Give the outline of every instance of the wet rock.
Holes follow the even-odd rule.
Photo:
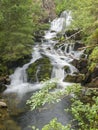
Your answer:
[[[11,75],[17,67],[21,67],[25,64],[29,62],[32,57],[31,52],[29,53],[31,54],[22,55],[19,59],[17,56],[17,59],[11,60],[11,58],[8,62],[7,60],[6,63],[5,63],[7,67],[7,70]],[[30,46],[29,45],[29,47],[30,47]]]
[[[76,41],[74,45],[74,49],[75,51],[79,49],[80,48],[84,47],[84,44],[79,41]]]
[[[47,16],[46,20],[47,19],[48,22],[50,18],[51,21],[52,20],[56,17],[55,6],[55,4],[53,0],[50,0],[46,1],[48,0],[44,0],[42,1],[43,9],[44,9]]]
[[[79,72],[83,74],[87,73],[88,70],[87,65],[88,67],[88,63],[87,59],[83,58],[79,59],[81,60],[74,59],[72,62],[72,66],[73,64],[79,71]]]
[[[43,39],[44,31],[39,31],[41,30],[37,31],[34,33],[34,38],[35,42],[41,42],[42,37]]]
[[[7,104],[4,102],[0,101],[0,108],[7,108]]]
[[[98,88],[98,77],[97,77],[93,79],[92,80],[91,82],[86,85],[89,87],[95,88],[94,87]]]
[[[4,76],[1,76],[0,79],[0,93],[3,92],[7,87],[5,86],[10,84],[10,80],[8,76],[8,75]]]
[[[78,75],[74,74],[72,75],[67,75],[67,76],[64,81],[77,83],[82,83],[85,77],[85,75],[83,74],[76,74]]]
[[[9,85],[10,84],[10,80],[8,75],[4,76],[1,76],[0,78],[0,82],[1,84],[5,84]]]
[[[6,87],[7,88],[4,84],[0,83],[0,93],[2,93],[5,89],[6,91]]]
[[[92,78],[98,77],[98,66],[97,64],[92,73]]]
[[[86,84],[87,84],[88,86],[96,86],[97,82],[96,84],[97,80],[98,74],[98,66],[96,66],[93,71],[93,72],[88,71],[86,74],[85,83]],[[94,85],[94,81],[95,81],[95,85]]]
[[[48,58],[46,57],[42,57],[44,58],[41,58],[36,61],[34,62],[36,63],[31,64],[27,70],[28,80],[29,82],[33,82],[42,81],[47,78],[50,78],[51,76],[52,66]]]

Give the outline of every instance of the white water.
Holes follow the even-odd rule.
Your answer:
[[[56,37],[56,34],[59,33],[63,34],[68,26],[69,26],[72,20],[71,14],[70,10],[69,12],[65,11],[61,14],[60,18],[56,18],[51,22],[51,26],[49,32],[48,30],[45,36],[44,35],[45,39],[49,39],[48,40],[52,38]]]
[[[32,84],[28,83],[27,80],[26,70],[30,64],[34,63],[37,60],[43,56],[41,55],[43,55],[47,56],[50,60],[53,67],[51,76],[51,80],[53,80],[57,79],[59,85],[63,87],[65,87],[71,84],[72,83],[63,82],[64,78],[67,76],[67,72],[64,71],[64,66],[68,66],[70,70],[70,74],[74,74],[73,73],[78,71],[74,66],[69,63],[74,59],[79,59],[82,53],[82,51],[73,51],[74,45],[73,43],[70,44],[66,43],[65,42],[63,46],[59,46],[58,49],[56,49],[54,48],[57,42],[52,40],[56,35],[58,33],[64,33],[64,30],[65,32],[67,26],[69,26],[72,19],[70,14],[72,13],[70,12],[66,12],[64,11],[61,15],[61,17],[60,18],[56,18],[51,24],[51,26],[48,32],[47,31],[44,37],[46,41],[41,44],[38,44],[34,46],[32,54],[32,58],[30,62],[26,64],[22,67],[18,67],[12,75],[10,76],[11,80],[11,84],[9,86],[8,84],[7,90],[3,93],[17,93],[20,95],[22,95],[28,92],[43,88],[42,87],[43,85],[43,84],[38,82],[38,78],[37,75],[38,71],[37,69],[36,76],[36,83]],[[62,50],[62,47],[64,47],[66,48]]]

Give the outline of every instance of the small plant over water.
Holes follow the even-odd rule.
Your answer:
[[[69,124],[65,126],[63,125],[59,122],[58,122],[56,118],[55,118],[51,121],[50,122],[50,123],[46,125],[41,129],[44,130],[70,130],[71,126],[70,124],[69,126]]]
[[[78,84],[73,84],[72,86],[68,86],[67,88],[62,91],[61,90],[57,90],[56,83],[56,81],[53,82],[47,81],[44,85],[42,90],[39,91],[33,94],[33,96],[27,102],[27,104],[29,104],[32,110],[39,108],[43,106],[47,103],[55,103],[61,101],[61,99],[69,95],[72,97],[72,104],[70,109],[67,110],[70,111],[71,111],[74,117],[74,120],[72,122],[76,120],[78,123],[74,125],[77,125],[78,130],[97,130],[98,128],[97,121],[98,123],[98,114],[97,116],[98,110],[98,98],[97,96],[98,94],[96,90],[84,89],[85,88]],[[69,124],[65,126],[58,122],[56,118],[52,119],[49,124],[45,125],[42,129],[43,130],[75,130],[75,129],[71,127],[71,123],[69,126]],[[34,127],[31,128],[34,130],[39,130]]]
[[[32,110],[33,110],[44,105],[47,101],[49,102],[51,100],[51,96],[49,95],[50,91],[54,89],[55,87],[56,89],[56,82],[46,81],[48,82],[43,83],[43,88],[39,91],[33,94],[33,96],[31,96],[30,100],[27,101],[27,104],[29,104],[31,109]],[[48,100],[47,99],[48,97]]]
[[[29,104],[32,111],[33,110],[35,109],[43,106],[47,103],[55,103],[61,101],[61,99],[69,95],[69,94],[73,94],[74,92],[77,93],[80,89],[81,86],[79,85],[73,84],[73,86],[70,86],[66,89],[62,90],[58,90],[57,88],[56,81],[50,82],[52,81],[47,81],[43,84],[43,88],[39,91],[33,94],[33,96],[31,96],[31,97],[27,102],[28,106]]]
[[[61,124],[61,123],[57,121],[57,118],[55,118],[49,122],[50,123],[46,125],[41,129],[44,130],[70,130],[71,126],[70,124],[69,124],[65,126]],[[33,129],[31,130],[40,130],[34,126],[30,127]],[[71,130],[73,130],[72,128]]]

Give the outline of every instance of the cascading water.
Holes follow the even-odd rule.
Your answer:
[[[61,15],[61,17],[60,18],[56,18],[51,24],[49,31],[47,31],[44,37],[44,39],[42,43],[35,45],[33,49],[32,58],[30,62],[26,64],[22,67],[18,67],[12,75],[10,76],[11,80],[11,84],[7,86],[7,90],[4,93],[5,95],[9,93],[17,93],[18,97],[22,96],[27,93],[30,92],[34,91],[38,89],[41,89],[43,85],[40,82],[39,84],[38,73],[39,69],[37,70],[36,75],[36,83],[34,83],[32,84],[27,82],[27,77],[26,70],[29,66],[29,65],[33,63],[37,60],[43,57],[43,55],[49,58],[50,61],[53,67],[50,80],[56,79],[58,80],[58,84],[62,85],[62,88],[67,86],[71,84],[72,83],[65,82],[63,81],[66,76],[67,76],[67,72],[64,70],[64,66],[68,66],[70,71],[69,73],[72,74],[75,72],[79,72],[78,71],[71,63],[73,59],[79,59],[79,58],[83,52],[81,51],[74,51],[74,45],[73,43],[67,44],[69,43],[64,43],[62,47],[62,45],[57,46],[56,50],[55,47],[57,45],[58,41],[52,39],[59,33],[63,34],[67,27],[68,26],[69,26],[72,19],[71,16],[71,12],[68,12],[64,11]],[[29,128],[25,127],[27,128],[23,128],[23,130],[29,130]],[[33,114],[34,117],[38,120],[37,116]],[[64,120],[66,120],[64,116],[60,118],[64,118]],[[36,122],[36,119],[34,119],[34,122]],[[61,113],[60,117],[62,115]],[[43,122],[45,122],[44,119]],[[60,107],[63,105],[59,106]],[[60,108],[55,108],[58,109]],[[42,121],[41,122],[43,125]]]

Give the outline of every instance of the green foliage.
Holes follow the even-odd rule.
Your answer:
[[[88,38],[86,42],[89,44],[96,45],[98,44],[98,22],[95,30],[94,29],[92,33]]]
[[[88,70],[91,72],[93,72],[94,68],[97,66],[98,60],[98,55],[97,57],[98,53],[98,47],[95,47],[92,52],[89,56],[89,60],[88,58],[89,62]]]
[[[89,71],[92,72],[93,72],[95,67],[96,67],[97,64],[93,62],[92,62],[90,66],[88,68]]]
[[[56,118],[52,119],[54,120],[51,120],[49,124],[45,125],[42,129],[43,130],[73,130],[69,128],[71,128],[71,126],[69,125],[65,126],[58,122]]]
[[[52,119],[49,123],[50,124],[45,125],[42,129],[43,130],[74,130],[72,129],[71,129],[71,125],[69,124],[65,126],[61,124],[61,123],[57,121],[57,118]],[[31,130],[40,130],[34,126],[30,127],[33,129]]]
[[[47,24],[42,23],[42,22],[45,17],[45,11],[43,11],[42,6],[42,2],[38,0],[37,1],[33,0],[19,0],[15,1],[11,0],[0,0],[0,63],[3,65],[8,66],[6,65],[13,63],[11,62],[16,62],[20,60],[20,59],[24,59],[24,57],[26,57],[30,55],[32,50],[31,45],[33,44],[34,40],[35,32],[37,32],[37,36],[41,29],[43,29],[44,30],[49,27]]]
[[[75,28],[80,27],[78,28],[82,27],[86,27],[87,28],[90,24],[91,26],[91,22],[93,25],[92,21],[93,23],[94,17],[92,13],[91,15],[91,11],[93,11],[94,7],[95,4],[96,6],[96,3],[98,4],[98,2],[95,2],[91,1],[93,0],[84,1],[86,0],[83,0],[81,3],[81,0],[77,0],[79,1],[75,0],[74,1],[72,0],[67,1],[69,0],[62,0],[60,3],[60,0],[55,0],[57,4],[57,9],[58,11],[58,7],[60,11],[58,12],[62,12],[62,10],[70,10],[72,11],[73,19],[74,21],[72,22],[76,22],[73,24],[77,27]],[[94,3],[93,4],[92,6],[92,2]],[[61,7],[62,5],[62,9]]]
[[[98,55],[97,57],[98,53],[98,47],[95,47],[91,54],[90,53],[89,60],[93,62],[98,63]]]
[[[58,16],[62,11],[66,10],[65,6],[66,4],[66,0],[55,0],[56,8],[56,12]]]
[[[92,130],[96,130],[98,128],[97,124],[98,120],[98,114],[97,116],[98,110],[98,97],[95,96],[91,98],[91,101],[93,101],[93,105],[91,102],[87,103],[83,103],[85,102],[79,100],[78,98],[78,100],[74,99],[74,100],[71,107],[71,111],[75,118],[78,122],[79,130],[89,130],[87,129]]]
[[[33,126],[29,128],[33,129],[31,130],[40,130],[34,126]]]
[[[27,0],[23,1],[24,0],[19,1],[19,0],[18,1],[6,0],[8,1],[2,0],[0,2],[0,31],[1,29],[0,36],[0,56],[3,62],[6,62],[16,60],[25,55],[29,55],[31,52],[31,48],[29,46],[27,47],[26,48],[27,44],[32,44],[32,19],[31,14],[32,14],[31,10],[31,6],[32,2],[31,0]]]
[[[98,117],[97,112],[98,114],[98,102],[97,91],[91,90],[93,91],[86,89],[88,90],[83,89],[79,84],[74,84],[71,86],[69,86],[65,89],[63,91],[59,90],[57,92],[56,87],[56,82],[52,82],[48,81],[44,84],[42,91],[41,89],[39,92],[34,93],[32,97],[27,102],[27,104],[29,104],[31,108],[31,110],[33,110],[40,107],[44,106],[47,103],[55,103],[61,101],[61,99],[65,97],[65,96],[72,95],[72,104],[70,109],[67,110],[70,111],[71,111],[76,121],[78,121],[77,127],[79,127],[79,130],[96,130],[98,127],[97,128]],[[58,119],[53,119],[49,124],[45,125],[42,129],[43,130],[72,130],[71,125],[72,124],[64,126],[60,123],[56,120]],[[34,127],[31,128],[35,128],[35,129],[32,130],[36,130],[37,129]]]
[[[54,89],[55,87],[56,89],[56,82],[47,81],[47,83],[46,81],[43,85],[43,88],[39,91],[33,94],[33,96],[31,96],[30,100],[27,100],[27,104],[29,104],[31,108],[31,110],[33,110],[44,105],[45,103],[50,102],[51,102],[53,98],[52,95],[54,94],[49,94],[50,90]]]
[[[2,65],[1,63],[0,66],[0,76],[4,75],[7,71],[7,67]]]
[[[30,106],[31,110],[34,110],[35,109],[43,106],[47,103],[52,104],[50,103],[55,103],[61,101],[61,99],[70,94],[77,93],[81,90],[81,86],[77,84],[73,84],[73,85],[68,87],[67,89],[55,91],[56,87],[57,89],[56,82],[57,81],[51,81],[53,82],[49,81],[47,81],[43,84],[43,88],[39,91],[33,94],[29,100],[27,100],[27,104]]]

